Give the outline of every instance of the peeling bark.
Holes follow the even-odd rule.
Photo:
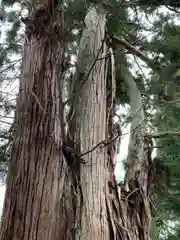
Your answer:
[[[142,162],[144,161],[144,146],[145,126],[144,112],[142,102],[141,95],[133,77],[122,65],[121,70],[121,72],[123,80],[127,87],[130,101],[131,109],[131,118],[130,141],[128,151],[127,163],[126,176],[127,180],[136,179],[135,175],[137,171],[141,169]]]
[[[74,142],[78,143],[81,153],[91,150],[95,146],[106,139],[106,60],[107,48],[105,42],[105,32],[106,16],[105,11],[97,7],[91,7],[86,15],[85,22],[86,27],[84,28],[81,40],[78,60],[77,65],[78,65],[77,74],[75,81],[75,89],[76,95],[73,107],[74,113],[70,125],[70,127]],[[97,147],[97,148],[85,155],[83,157],[86,162],[86,166],[81,166],[80,171],[80,184],[82,188],[83,200],[81,220],[80,227],[75,239],[109,239],[110,235],[108,224],[106,209],[106,194],[108,185],[107,158],[106,149],[102,146]]]
[[[45,240],[56,239],[56,231],[58,228],[58,216],[59,203],[62,196],[62,190],[64,182],[65,171],[65,167],[60,148],[63,130],[61,127],[63,120],[61,115],[62,109],[61,100],[61,83],[63,76],[64,45],[62,39],[58,39],[57,33],[54,28],[55,24],[58,23],[59,31],[63,32],[63,13],[51,14],[45,10],[49,7],[48,2],[34,2],[37,8],[30,18],[27,19],[26,26],[24,52],[19,94],[17,105],[15,121],[15,133],[12,148],[7,182],[7,186],[0,235],[0,240],[22,240],[43,239]],[[39,4],[45,8],[39,12]]]
[[[87,13],[85,20],[85,27],[81,38],[74,89],[74,99],[69,124],[71,144],[82,154],[86,164],[77,163],[75,168],[71,167],[65,173],[65,166],[60,148],[62,141],[65,137],[63,124],[62,87],[59,83],[63,77],[64,48],[63,43],[63,21],[54,11],[51,16],[53,21],[49,21],[49,12],[44,11],[40,19],[35,13],[27,22],[23,66],[19,97],[16,112],[16,129],[11,155],[7,187],[0,240],[18,240],[39,239],[50,240],[85,239],[90,240],[94,239],[109,240],[148,240],[150,224],[150,211],[148,199],[148,163],[144,138],[145,134],[144,117],[140,93],[132,76],[123,68],[121,73],[129,92],[132,114],[132,130],[127,163],[126,185],[117,186],[111,177],[114,169],[114,160],[116,153],[113,149],[113,143],[110,148],[110,160],[108,156],[108,148],[106,143],[113,131],[113,103],[115,94],[114,60],[111,56],[111,101],[108,102],[106,93],[107,81],[107,47],[105,41],[106,12],[100,7],[92,6]],[[38,28],[44,18],[41,30]],[[112,186],[107,185],[112,179]],[[47,7],[49,3],[43,3]],[[55,24],[61,22],[61,26]]]
[[[114,97],[114,81],[111,84],[111,91],[109,100],[107,100],[106,91],[107,67],[105,59],[107,52],[107,47],[104,42],[106,17],[105,13],[101,8],[92,7],[88,12],[85,19],[85,28],[82,35],[77,65],[77,71],[75,81],[74,94],[75,96],[69,123],[71,143],[79,149],[86,163],[85,165],[79,165],[79,170],[77,174],[79,187],[76,186],[75,196],[72,189],[73,180],[64,194],[66,199],[62,208],[62,213],[67,212],[68,216],[67,227],[66,232],[74,239],[90,239],[148,240],[149,234],[150,213],[147,192],[147,174],[145,156],[144,131],[144,115],[142,107],[141,96],[134,80],[131,75],[126,72],[122,68],[122,76],[128,88],[133,115],[131,141],[129,148],[128,164],[126,181],[130,190],[125,188],[123,184],[118,188],[112,177],[113,167],[113,163],[116,156],[112,144],[110,148],[110,158],[108,158],[108,149],[104,145],[105,140],[112,134],[112,123],[113,113],[112,109]],[[115,78],[112,70],[111,74],[112,80]],[[129,184],[131,180],[138,185]],[[114,60],[113,59],[111,67],[113,69]],[[109,186],[109,182],[114,183]],[[63,228],[65,230],[65,223]],[[82,153],[87,152],[87,154]]]
[[[131,126],[130,142],[129,144],[127,161],[126,165],[125,188],[121,185],[121,205],[123,218],[127,220],[125,222],[123,219],[123,225],[127,231],[123,239],[145,240],[149,239],[150,226],[151,220],[151,213],[150,209],[148,192],[149,186],[149,172],[150,165],[149,152],[149,143],[146,138],[145,142],[145,133],[146,129],[142,102],[141,98],[141,94],[132,76],[124,66],[121,66],[121,72],[123,80],[127,87],[130,100],[131,108],[131,115],[132,119]]]
[[[115,104],[116,90],[116,86],[115,65],[115,61],[114,54],[112,48],[109,49],[110,55],[110,64],[109,75],[107,75],[107,82],[106,86],[107,98],[106,103],[107,101],[107,117],[106,121],[108,126],[107,127],[107,138],[106,136],[107,142],[107,149],[108,163],[110,174],[109,184],[111,187],[115,187],[116,183],[114,171],[115,171],[116,161],[117,154],[119,153],[120,142],[121,140],[121,135],[120,122],[115,122],[114,120],[114,116],[116,113]]]

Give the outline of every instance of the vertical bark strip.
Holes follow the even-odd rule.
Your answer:
[[[52,14],[44,8],[39,11],[38,8],[26,22],[26,27],[23,63],[20,85],[20,89],[16,112],[15,127],[16,130],[12,148],[4,207],[0,235],[0,240],[30,240],[34,239],[38,240],[42,239],[46,240],[55,239],[55,231],[58,227],[58,204],[61,197],[64,180],[64,164],[60,149],[62,130],[60,126],[60,121],[62,121],[60,114],[62,106],[60,104],[59,98],[61,98],[61,83],[63,75],[62,68],[64,56],[64,47],[61,40],[54,28],[55,23],[60,22],[58,31],[63,32],[63,13]],[[49,2],[38,2],[41,6],[48,7]]]
[[[82,153],[90,150],[99,143],[105,140],[106,134],[106,70],[105,66],[107,49],[105,43],[105,32],[106,16],[105,11],[101,8],[92,6],[88,11],[85,20],[85,27],[82,34],[77,65],[78,65],[77,74],[75,84],[76,95],[73,108],[74,108],[74,115],[71,124],[71,130],[75,133],[73,140],[79,144]],[[83,197],[81,228],[75,239],[85,239],[89,240],[96,239],[109,239],[109,231],[107,225],[106,205],[105,196],[108,181],[106,152],[104,147],[99,147],[94,150],[83,156],[83,157],[86,162],[86,166],[81,166],[80,181],[82,189]]]
[[[125,231],[122,231],[124,235],[123,239],[144,240],[148,240],[149,238],[150,227],[151,217],[148,194],[149,184],[148,180],[149,168],[152,166],[149,166],[148,144],[148,142],[146,146],[145,135],[146,131],[145,127],[145,123],[143,107],[142,103],[141,94],[139,90],[133,77],[129,71],[122,66],[121,69],[121,74],[124,81],[128,89],[128,93],[130,101],[131,107],[131,115],[132,119],[131,126],[130,142],[129,144],[127,162],[126,166],[125,187],[121,185],[121,221],[124,227]]]
[[[116,104],[116,98],[115,100],[116,94],[116,86],[115,65],[115,59],[114,55],[113,50],[112,48],[109,48],[110,58],[110,62],[109,77],[107,74],[107,82],[106,86],[107,98],[106,102],[107,102],[107,130],[107,138],[106,136],[107,142],[107,152],[109,169],[110,175],[109,184],[114,187],[116,184],[114,171],[115,171],[117,153],[119,153],[120,140],[121,132],[120,126],[120,122],[116,122],[114,121],[114,117],[116,112],[115,108]]]
[[[137,178],[135,176],[137,172],[141,169],[142,162],[144,161],[144,145],[145,125],[144,112],[142,103],[141,94],[132,75],[122,66],[121,69],[121,73],[128,90],[129,100],[130,98],[131,112],[131,118],[132,118],[131,122],[130,137],[130,141],[128,149],[127,166],[126,176],[128,180],[129,180]]]

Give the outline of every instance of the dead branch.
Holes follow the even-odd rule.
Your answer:
[[[147,64],[150,68],[156,72],[159,72],[159,69],[160,67],[154,64],[154,62],[150,59],[143,53],[139,50],[137,49],[132,45],[124,39],[122,38],[112,37],[112,41],[116,44],[122,45],[123,46],[129,51],[133,54],[135,54],[137,56]]]
[[[153,134],[148,135],[151,136],[153,138],[158,138],[170,136],[180,136],[180,130],[175,132],[172,131],[159,133]]]
[[[120,137],[119,133],[118,135],[117,135],[113,138],[108,141],[105,140],[100,142],[94,146],[94,147],[87,151],[79,155],[81,157],[88,154],[92,152],[97,148],[102,145],[104,146],[102,147],[105,147],[110,144],[117,140],[118,137]]]

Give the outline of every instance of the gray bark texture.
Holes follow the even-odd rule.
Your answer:
[[[131,104],[132,118],[132,130],[127,163],[125,185],[110,187],[108,185],[110,178],[110,172],[109,163],[108,158],[106,145],[103,143],[107,139],[109,110],[108,112],[106,107],[112,106],[112,101],[107,103],[106,89],[107,79],[107,63],[106,59],[107,53],[107,48],[105,40],[106,13],[100,8],[92,7],[88,12],[85,19],[85,27],[81,39],[78,59],[77,64],[77,71],[75,81],[75,95],[72,114],[70,118],[70,137],[76,144],[83,155],[86,164],[81,166],[79,174],[79,182],[82,192],[82,206],[79,202],[79,213],[81,213],[80,221],[75,235],[75,239],[101,239],[148,240],[149,236],[150,220],[150,213],[147,190],[148,186],[148,165],[146,155],[144,140],[145,131],[144,122],[144,115],[142,106],[141,95],[131,74],[122,66],[122,77],[127,87]],[[114,81],[112,81],[111,92],[111,96],[113,97]],[[112,72],[112,80],[115,78]]]

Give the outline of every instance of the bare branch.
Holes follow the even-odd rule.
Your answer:
[[[158,138],[170,136],[180,136],[180,129],[179,131],[173,132],[172,131],[159,133],[153,134],[148,135],[151,136],[153,138]]]
[[[79,155],[81,157],[88,154],[92,152],[101,145],[105,143],[105,140],[99,143],[89,150],[84,153]]]
[[[12,123],[1,120],[0,119],[0,123],[5,124],[12,125]]]
[[[23,59],[17,59],[19,60],[14,60],[12,64],[10,64],[0,72],[0,74],[1,74],[12,68]]]
[[[159,70],[160,66],[155,65],[153,61],[152,60],[147,57],[149,56],[147,56],[139,50],[137,49],[132,45],[124,39],[122,38],[112,37],[112,41],[117,44],[122,45],[133,54],[134,54],[140,58],[142,60],[153,70],[157,72],[159,72]]]
[[[102,147],[105,147],[110,144],[117,140],[118,137],[119,139],[120,135],[118,134],[111,139],[107,141],[106,140],[102,141],[97,144],[91,149],[80,155],[80,157],[81,157],[88,154],[92,152],[97,148],[102,145],[104,146]]]

